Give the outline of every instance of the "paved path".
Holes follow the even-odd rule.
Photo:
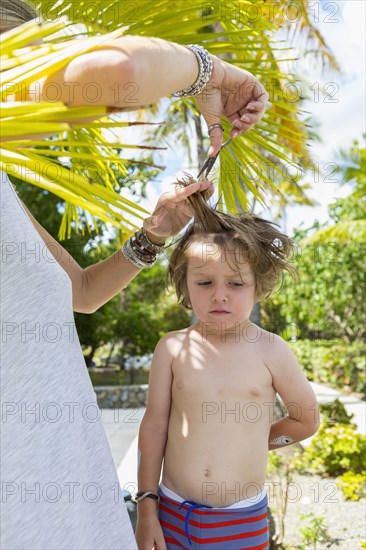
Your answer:
[[[136,492],[137,480],[136,469],[137,471],[137,437],[138,431],[145,409],[145,408],[134,409],[102,410],[102,420],[105,427],[122,488],[126,488],[132,493]],[[324,403],[334,401],[337,397],[344,404],[347,412],[354,414],[353,422],[355,422],[360,433],[366,435],[366,402],[351,396],[344,396],[338,391],[319,384],[311,383],[319,402]],[[301,446],[307,446],[311,442],[311,438],[301,442]]]
[[[131,493],[135,493],[137,489],[137,437],[140,424],[146,408],[120,409],[114,410],[102,409],[102,421],[105,428],[120,482],[122,488],[129,490]]]

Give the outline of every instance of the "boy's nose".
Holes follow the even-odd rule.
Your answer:
[[[218,290],[215,290],[212,296],[212,301],[215,302],[227,302],[228,300],[226,293],[222,290]]]

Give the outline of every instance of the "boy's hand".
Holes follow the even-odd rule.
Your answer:
[[[164,538],[163,532],[158,519],[156,515],[144,515],[138,518],[135,534],[138,550],[167,550],[166,544]]]

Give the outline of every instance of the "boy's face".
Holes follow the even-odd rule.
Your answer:
[[[241,260],[237,249],[228,250],[224,252],[212,241],[207,240],[203,242],[192,243],[188,249],[187,284],[190,302],[194,312],[201,322],[208,323],[215,323],[222,328],[228,329],[248,320],[255,301],[255,276],[249,263],[242,258]]]

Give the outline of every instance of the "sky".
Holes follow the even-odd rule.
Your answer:
[[[349,192],[349,186],[341,186],[337,182],[338,176],[332,173],[332,165],[327,163],[337,163],[336,153],[341,148],[347,149],[354,139],[361,141],[365,128],[365,60],[364,53],[366,49],[365,40],[365,10],[366,2],[362,0],[348,0],[344,2],[327,2],[334,9],[340,7],[337,14],[329,13],[319,17],[319,28],[341,67],[342,74],[325,74],[318,70],[313,76],[310,68],[306,68],[304,76],[309,79],[313,88],[312,101],[307,103],[305,107],[319,124],[319,132],[323,142],[312,147],[314,159],[327,174],[316,183],[314,174],[305,180],[313,185],[309,195],[321,204],[313,208],[296,206],[288,209],[287,231],[291,232],[293,227],[299,227],[299,221],[303,221],[303,227],[309,227],[316,218],[322,222],[327,221],[327,205],[336,198],[346,196]],[[315,101],[317,94],[313,91],[315,82],[328,87],[326,101],[320,97],[320,101]]]
[[[346,196],[349,192],[349,186],[340,186],[338,174],[332,172],[337,162],[336,152],[341,148],[348,149],[354,139],[361,140],[365,127],[365,62],[364,53],[366,49],[365,40],[365,10],[366,2],[362,0],[336,1],[322,3],[329,8],[324,10],[321,3],[313,2],[314,9],[311,16],[318,17],[317,25],[341,67],[343,73],[325,72],[320,63],[315,64],[306,58],[297,63],[297,72],[306,82],[305,87],[310,99],[304,104],[304,108],[311,113],[311,117],[318,126],[316,131],[320,134],[321,142],[312,145],[313,158],[324,172],[319,178],[313,173],[306,174],[303,180],[312,185],[307,194],[318,202],[316,207],[296,206],[287,207],[286,232],[291,235],[294,227],[309,228],[317,218],[322,224],[328,220],[327,206],[337,198]],[[181,146],[170,143],[168,151],[161,155],[160,164],[166,165],[166,169],[159,174],[156,181],[149,183],[149,201],[142,200],[140,204],[151,211],[161,193],[168,191],[177,177],[187,171],[194,174],[197,169],[196,165],[190,165]],[[144,143],[143,130],[123,130],[123,143]],[[325,86],[327,95],[323,96],[316,91]],[[270,216],[260,208],[255,212],[266,217]],[[132,113],[128,115],[130,120],[136,120],[136,115]],[[318,14],[314,7],[319,7]],[[131,150],[131,157],[136,153]]]

